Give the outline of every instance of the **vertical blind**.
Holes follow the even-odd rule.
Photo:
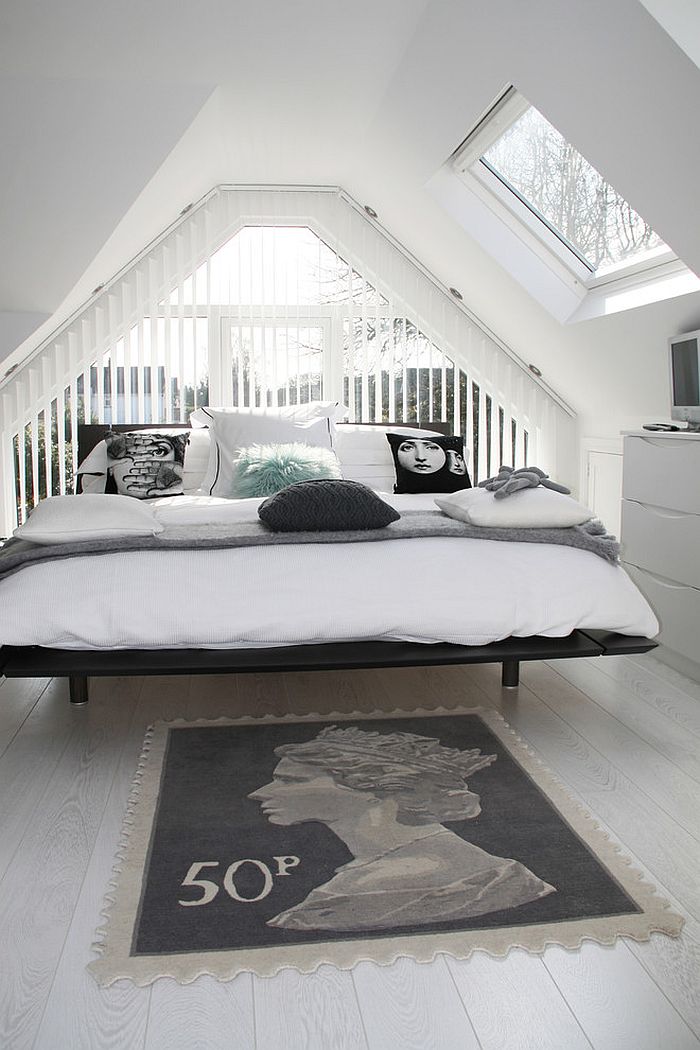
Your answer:
[[[556,474],[558,452],[572,442],[574,415],[339,189],[218,188],[145,251],[3,382],[1,390],[2,513],[6,535],[43,496],[71,491],[77,466],[77,426],[82,422],[182,422],[200,405],[273,407],[323,398],[343,402],[352,421],[446,421],[466,438],[466,453],[473,480],[483,479],[504,463],[518,467],[530,461]]]

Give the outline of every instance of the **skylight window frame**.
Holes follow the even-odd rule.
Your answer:
[[[471,179],[487,191],[490,197],[500,208],[501,217],[519,234],[522,227],[533,235],[530,243],[544,260],[555,259],[568,276],[576,283],[591,287],[590,282],[595,280],[595,273],[580,253],[546,220],[544,216],[513,187],[479,158],[462,177],[464,181]]]
[[[590,291],[606,286],[626,283],[635,278],[645,281],[654,276],[661,278],[686,267],[670,247],[596,272],[579,250],[559,231],[500,173],[483,159],[485,153],[532,105],[513,86],[509,86],[483,115],[450,158],[450,167],[459,180],[480,197],[518,237],[524,240],[551,269],[572,289],[581,288]]]

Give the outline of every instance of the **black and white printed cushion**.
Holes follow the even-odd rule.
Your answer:
[[[166,433],[139,431],[120,433],[109,431],[105,437],[107,456],[108,472],[119,494],[141,499],[179,495],[183,495],[183,472],[185,449],[190,436],[186,433]]]
[[[258,514],[263,523],[275,531],[324,531],[369,530],[382,528],[399,519],[400,515],[395,509],[385,502],[371,489],[357,482],[347,480],[319,479],[300,482],[289,486],[264,501],[259,507]]]
[[[387,433],[387,438],[393,455],[396,478],[394,489],[395,493],[453,492],[472,487],[464,456],[464,438],[460,436],[415,437],[411,435]]]
[[[140,428],[143,433],[187,434],[188,438],[183,467],[183,494],[196,494],[201,487],[208,465],[210,449],[210,431],[203,427],[184,430],[180,427],[173,430],[164,425]],[[77,472],[78,486],[77,491],[81,493],[116,493],[117,489],[113,479],[108,471],[107,449],[105,439],[97,443],[80,463]]]

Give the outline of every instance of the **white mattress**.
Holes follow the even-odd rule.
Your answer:
[[[587,551],[557,545],[446,538],[424,538],[377,543],[292,545],[205,551],[126,552],[43,563],[23,569],[0,584],[0,644],[85,648],[259,647],[360,639],[387,639],[479,645],[510,636],[565,636],[576,628],[596,628],[653,638],[660,627],[651,609],[624,570]],[[163,524],[257,517],[258,500],[235,501],[190,496],[150,501]],[[381,495],[399,509],[435,508],[430,496]]]

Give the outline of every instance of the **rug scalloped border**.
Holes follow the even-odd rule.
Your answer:
[[[270,978],[287,967],[309,974],[327,963],[345,970],[364,960],[387,966],[403,956],[425,964],[441,954],[464,960],[477,950],[502,958],[514,947],[539,955],[550,945],[576,950],[586,940],[611,946],[620,936],[643,942],[656,932],[679,937],[684,921],[658,893],[583,806],[571,796],[529,746],[496,711],[480,708],[426,709],[296,715],[161,721],[148,728],[122,827],[117,856],[101,915],[107,922],[97,930],[98,941],[92,947],[100,956],[86,967],[101,987],[125,978],[143,987],[164,976],[186,985],[203,974],[229,981],[243,971]],[[276,722],[318,722],[462,715],[479,715],[564,818],[639,907],[641,913],[515,927],[308,944],[142,957],[130,957],[130,949],[157,802],[168,731],[176,726],[252,725]]]

